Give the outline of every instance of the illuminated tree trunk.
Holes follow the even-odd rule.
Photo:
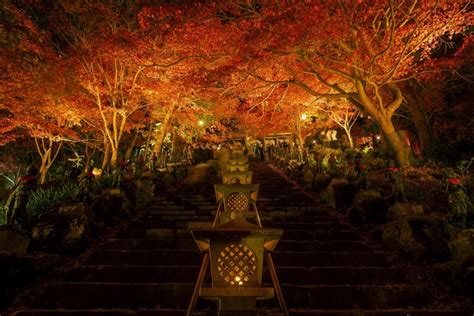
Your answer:
[[[102,162],[101,169],[104,170],[108,164],[109,163],[110,153],[110,146],[107,140],[105,140],[104,149],[104,154]]]
[[[112,170],[116,168],[118,159],[118,148],[111,146],[111,151],[110,149],[111,154],[110,159],[110,166],[112,169]]]
[[[147,139],[145,147],[145,151],[143,159],[144,162],[147,163],[149,150],[149,147],[151,139],[153,125],[151,123],[150,126],[148,130]]]
[[[156,134],[155,139],[155,143],[153,149],[153,154],[155,157],[159,157],[161,155],[162,147],[166,134],[171,119],[175,109],[175,105],[173,104],[169,110],[167,111],[165,116],[159,129]]]
[[[423,151],[426,150],[432,139],[432,134],[431,129],[429,125],[428,120],[420,102],[419,98],[418,98],[410,93],[405,93],[405,97],[407,102],[405,103],[407,108],[410,112],[414,122],[421,148]]]
[[[43,137],[40,142],[36,136],[34,138],[38,153],[41,158],[41,165],[39,170],[40,176],[40,184],[44,184],[46,181],[46,177],[49,170],[53,163],[57,157],[62,146],[62,140],[56,149],[53,155],[54,141],[50,137],[46,143]]]
[[[91,152],[89,149],[89,144],[86,143],[85,150],[85,154],[86,160],[84,166],[84,170],[87,171],[91,161],[92,157],[93,156],[95,152],[95,148],[93,148]]]
[[[128,117],[140,108],[139,103],[132,99],[133,93],[142,72],[144,68],[140,66],[135,71],[131,71],[131,67],[124,64],[117,59],[113,59],[114,67],[113,76],[109,76],[100,63],[90,63],[87,67],[88,71],[91,76],[92,83],[87,85],[87,89],[94,97],[96,105],[97,105],[102,123],[102,130],[109,146],[110,156],[110,166],[113,170],[117,165],[118,156],[123,134],[126,126]],[[126,77],[131,73],[131,87],[126,87]],[[105,85],[108,97],[104,97],[99,86]],[[103,169],[107,165],[104,153]],[[102,98],[108,101],[103,103]]]
[[[298,154],[299,154],[298,158],[299,162],[303,162],[304,145],[303,144],[304,142],[301,133],[299,133],[298,138],[298,143],[297,141],[298,149]]]
[[[350,147],[350,148],[354,148],[354,145],[353,140],[351,134],[351,130],[346,128],[344,128],[344,132],[345,131],[349,141]]]
[[[50,160],[51,155],[51,151],[52,150],[48,149],[41,158],[41,165],[39,170],[40,176],[40,184],[44,184],[46,181],[46,176],[50,166],[48,163],[49,158]]]
[[[135,146],[136,141],[138,137],[138,130],[135,129],[134,131],[132,140],[127,149],[124,157],[124,161],[126,162],[130,159],[132,151]]]
[[[393,83],[386,84],[394,94],[393,100],[387,104],[383,104],[380,97],[376,104],[370,99],[366,92],[366,88],[362,81],[357,80],[355,83],[358,93],[359,102],[364,108],[371,115],[378,125],[385,137],[389,145],[394,152],[397,162],[400,167],[409,166],[410,164],[409,158],[410,148],[397,132],[393,124],[392,119],[393,114],[401,105],[404,99],[400,89]],[[377,90],[380,87],[375,86]]]
[[[301,162],[303,161],[304,143],[304,141],[302,133],[301,118],[301,114],[299,110],[298,109],[297,113],[294,118],[294,128],[296,133],[297,139],[298,157],[298,161]]]
[[[378,123],[386,139],[394,153],[399,166],[410,166],[409,156],[410,158],[410,148],[402,138],[397,132],[391,120],[384,120]]]
[[[350,109],[348,104],[345,104],[345,108],[343,113],[334,110],[330,116],[330,118],[344,130],[348,138],[350,148],[354,148],[354,145],[351,133],[352,128],[360,114],[360,111],[356,110],[352,110]]]

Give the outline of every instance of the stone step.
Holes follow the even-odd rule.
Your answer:
[[[29,310],[24,310],[14,313],[15,316],[42,316],[53,315],[57,316],[64,315],[68,316],[69,315],[75,316],[76,315],[101,316],[145,316],[186,316],[186,310],[182,309],[177,310],[165,309],[142,309],[137,311],[128,309],[86,309],[74,310],[62,309],[58,310],[44,309],[31,309]],[[199,316],[256,316],[256,312],[203,312],[195,311],[192,315]],[[257,316],[284,316],[283,314],[276,312],[267,312],[269,313],[259,312]]]
[[[308,223],[315,222],[323,222],[340,223],[336,219],[328,214],[320,214],[312,216],[263,216],[260,214],[261,219],[263,223],[268,222],[304,222]],[[178,214],[160,215],[147,215],[139,219],[142,221],[154,221],[159,222],[163,220],[172,221],[212,221],[216,215],[214,211],[213,214],[207,215],[182,215]]]
[[[162,250],[110,250],[104,249],[93,252],[86,263],[91,264],[114,265],[161,265],[190,266],[199,265],[201,261],[201,255],[197,249],[193,250],[170,249]],[[350,266],[354,267],[365,266],[380,267],[387,266],[387,261],[384,254],[371,252],[281,252],[277,251],[272,254],[273,260],[278,267],[290,267],[294,266],[303,267],[326,266]]]
[[[202,260],[200,252],[197,249],[193,250],[184,250],[178,249],[174,250],[168,249],[166,250],[98,250],[92,253],[88,259],[86,264],[115,265],[160,265],[183,266],[191,266],[200,265]]]
[[[191,283],[196,282],[200,267],[199,265],[189,266],[175,266],[167,265],[163,266],[127,265],[88,265],[72,269],[64,274],[64,281],[68,282],[125,283]]]
[[[355,232],[348,230],[331,231],[325,230],[314,230],[310,231],[292,230],[284,230],[282,240],[306,240],[329,241],[354,241],[360,239]],[[142,238],[161,239],[174,238],[181,239],[192,238],[190,230],[184,229],[165,228],[147,229],[135,229],[131,228],[121,232],[117,236],[120,238]]]
[[[101,249],[130,250],[147,250],[170,249],[189,249],[196,250],[197,246],[192,238],[186,239],[109,239],[101,245]],[[283,240],[278,243],[276,250],[281,251],[304,252],[329,251],[360,252],[368,251],[368,247],[357,241],[310,241],[288,240]]]
[[[261,223],[264,227],[297,230],[321,230],[325,229],[327,230],[344,229],[351,228],[347,225],[329,221],[309,223],[310,222],[270,222],[266,221]],[[129,228],[142,228],[146,229],[159,228],[197,228],[201,227],[204,228],[208,224],[209,228],[212,223],[211,221],[184,221],[162,220],[138,220],[130,223]]]
[[[161,216],[168,216],[172,215],[183,216],[187,215],[208,216],[214,216],[217,210],[217,206],[211,206],[209,207],[203,207],[199,209],[185,209],[179,210],[167,209],[159,210],[151,209],[148,211],[148,215]],[[322,215],[327,214],[328,218],[330,216],[327,212],[323,212],[303,210],[289,210],[282,208],[279,210],[270,210],[263,208],[265,209],[258,209],[259,213],[261,217],[287,217],[285,216],[295,217],[318,216]]]
[[[349,309],[353,308],[372,309],[404,308],[409,307],[420,307],[427,306],[433,302],[433,299],[427,288],[423,286],[405,285],[390,285],[386,286],[380,285],[298,285],[282,284],[282,289],[287,304],[289,308],[310,309]]]
[[[92,316],[169,316],[182,316],[186,315],[186,310],[173,310],[169,309],[153,310],[142,310],[138,311],[129,309],[111,309],[78,309],[74,310],[66,309],[35,309],[23,310],[13,313],[12,316],[46,316],[50,315],[57,316],[77,316],[81,315]]]
[[[368,310],[353,309],[349,310],[290,310],[289,313],[290,316],[472,316],[472,312],[468,312],[459,310],[432,310],[426,309],[420,310],[406,309],[384,310]]]
[[[188,194],[184,194],[183,193],[179,194],[174,194],[171,198],[172,200],[177,201],[208,201],[209,199],[201,195]]]
[[[196,210],[173,209],[150,209],[148,212],[149,215],[159,215],[163,216],[164,215],[178,215],[182,216],[189,215],[195,215],[197,214]],[[212,215],[211,214],[205,214],[202,215]]]
[[[281,251],[304,252],[331,251],[358,252],[364,252],[369,250],[367,246],[357,241],[315,241],[285,240],[281,240],[278,244],[276,250]]]
[[[187,229],[207,226],[211,227],[212,223],[211,221],[184,221],[162,220],[138,220],[130,223],[129,228],[138,229],[143,229],[166,228],[185,228]]]
[[[101,249],[120,250],[151,250],[166,249],[197,250],[196,242],[191,238],[186,239],[156,239],[158,240],[150,239],[109,239],[101,245]]]
[[[385,255],[382,253],[368,252],[281,252],[277,251],[272,254],[272,257],[276,266],[281,267],[291,267],[295,266],[304,267],[324,266],[337,267],[347,267],[345,266],[356,267],[364,266],[373,267],[386,267],[388,264]]]
[[[48,308],[84,309],[99,308],[129,308],[133,309],[140,308],[158,308],[183,309],[187,308],[194,287],[194,283],[103,283],[99,282],[95,283],[80,283],[61,282],[48,285],[42,294],[37,307]]]
[[[330,222],[332,221],[326,222],[327,221],[315,222],[268,222],[266,221],[261,223],[264,227],[273,228],[277,228],[287,230],[301,230],[305,231],[312,230],[324,230],[322,229],[331,230],[339,230],[350,229],[350,226],[336,222]]]
[[[284,208],[280,209],[282,210],[276,210],[258,209],[259,213],[262,217],[267,216],[275,217],[282,216],[289,216],[302,217],[318,215],[326,214],[326,212],[311,211],[297,210],[287,210]]]
[[[190,230],[186,229],[165,228],[161,229],[160,227],[155,229],[128,229],[117,234],[117,237],[122,238],[138,238],[159,239],[188,239],[192,237]]]
[[[154,214],[156,215],[148,215],[141,218],[140,219],[140,220],[145,221],[154,221],[159,222],[164,220],[165,221],[181,221],[185,222],[190,221],[211,221],[214,219],[215,215],[194,215],[196,214],[190,215],[173,214],[163,215],[158,215]]]
[[[292,197],[278,196],[270,197],[259,194],[257,200],[257,204],[260,205],[279,206],[277,205],[284,206],[292,206],[299,207],[297,206],[306,207],[317,207],[324,210],[325,207],[318,205],[313,201],[308,199],[309,198],[305,196],[301,197]]]
[[[109,265],[91,265],[75,268],[64,274],[64,281],[69,282],[94,282],[117,283],[191,283],[196,281],[200,266],[159,266],[129,265],[125,266]],[[314,284],[335,285],[355,284],[364,285],[375,284],[380,285],[387,284],[391,282],[397,284],[404,280],[403,273],[400,269],[392,268],[362,267],[312,267],[308,268],[294,267],[277,267],[276,269],[280,282],[290,284],[296,280],[301,284],[308,285]],[[272,284],[266,268],[264,270],[264,282]],[[210,283],[210,273],[208,270],[206,282]]]
[[[306,240],[329,241],[352,241],[359,240],[359,236],[353,231],[349,230],[341,230],[337,231],[319,230],[306,231],[296,230],[284,230],[283,233],[282,240]]]
[[[43,293],[38,307],[45,308],[87,309],[94,308],[177,308],[186,308],[193,290],[194,283],[78,283],[62,282],[50,284]],[[282,289],[289,308],[308,309],[349,309],[353,308],[372,309],[405,308],[422,307],[431,304],[433,300],[426,288],[422,286],[400,285],[383,286],[377,285],[366,286],[362,285],[310,285],[306,286],[282,284]]]
[[[181,210],[185,208],[185,206],[184,205],[172,204],[163,204],[159,203],[161,204],[152,204],[147,207],[151,210]]]

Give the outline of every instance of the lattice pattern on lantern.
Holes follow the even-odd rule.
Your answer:
[[[246,195],[240,192],[234,192],[228,195],[226,202],[228,211],[233,212],[246,212],[248,209],[248,200]]]
[[[251,249],[244,245],[241,244],[237,245],[230,245],[226,247],[221,251],[217,260],[218,264],[217,268],[221,277],[228,283],[231,285],[236,285],[241,286],[246,284],[256,273],[257,266],[255,254]]]

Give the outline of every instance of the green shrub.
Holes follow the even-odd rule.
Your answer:
[[[111,174],[106,174],[108,175],[103,175],[99,178],[95,184],[95,189],[99,192],[104,189],[106,188],[115,187],[117,186],[117,180],[115,175]]]
[[[1,202],[0,203],[0,225],[5,225],[6,223],[6,210]]]
[[[47,189],[39,189],[32,193],[28,201],[27,207],[27,211],[29,215],[33,220],[37,220],[44,215],[49,213],[62,204],[66,202],[74,199],[79,193],[79,188],[77,184],[71,182],[67,182],[58,186]]]

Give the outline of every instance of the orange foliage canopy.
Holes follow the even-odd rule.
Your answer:
[[[164,122],[160,136],[173,125],[187,133],[193,133],[200,118],[207,117],[221,131],[244,129],[250,134],[259,135],[290,130],[302,113],[314,113],[322,106],[330,106],[332,111],[345,110],[348,103],[372,116],[394,147],[400,146],[391,117],[404,102],[404,83],[415,78],[428,81],[442,78],[445,71],[450,71],[466,61],[461,53],[472,48],[472,36],[465,31],[474,23],[470,1],[390,1],[386,0],[366,1],[284,1],[270,0],[248,1],[237,0],[215,1],[147,1],[118,3],[111,0],[81,3],[70,0],[59,0],[53,5],[41,2],[8,2],[1,17],[1,34],[7,34],[7,41],[3,41],[0,56],[0,134],[4,143],[26,133],[37,136],[58,135],[65,139],[84,139],[86,134],[93,134],[97,144],[105,144],[118,151],[125,135],[131,131],[145,129],[153,122]],[[463,40],[456,53],[446,57],[436,55],[442,42],[461,34]],[[313,133],[315,125],[303,125],[302,135]],[[36,20],[31,12],[43,14],[43,21]],[[239,122],[239,127],[227,123],[233,118]]]

